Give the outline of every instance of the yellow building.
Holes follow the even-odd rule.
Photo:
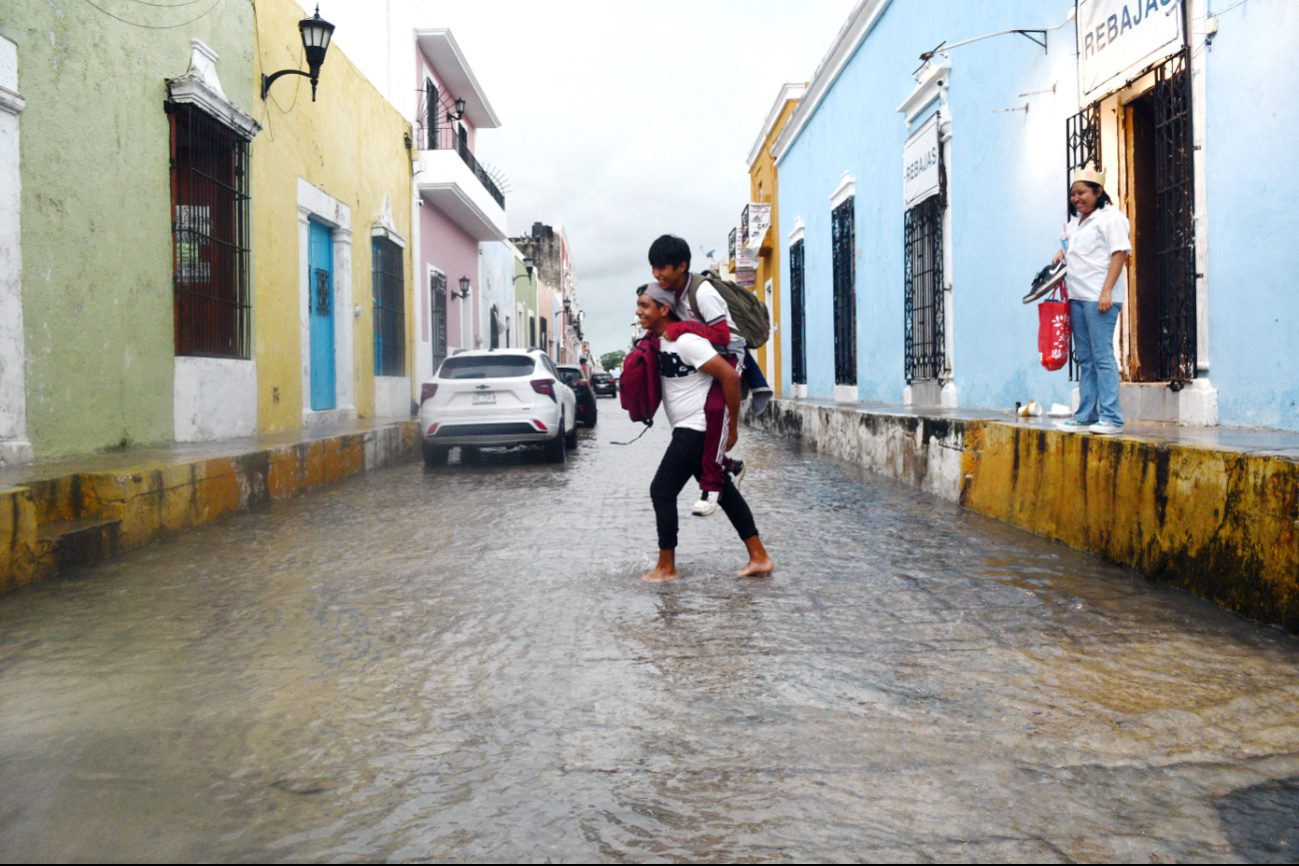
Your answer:
[[[796,107],[806,85],[799,83],[784,84],[767,117],[747,160],[750,171],[751,202],[771,204],[771,226],[761,244],[755,290],[766,303],[771,313],[773,332],[771,339],[756,353],[757,361],[777,395],[781,393],[781,363],[780,340],[781,324],[779,252],[782,238],[778,209],[778,181],[777,170],[771,149]]]
[[[256,115],[264,128],[254,141],[251,164],[254,339],[257,374],[259,430],[266,431],[377,416],[410,415],[413,394],[411,341],[414,333],[412,238],[411,126],[336,46],[330,46],[322,66],[315,101],[308,78],[289,74],[275,81],[265,101],[258,100]],[[307,69],[298,22],[309,15],[292,0],[254,0],[256,15],[255,81],[284,69]]]

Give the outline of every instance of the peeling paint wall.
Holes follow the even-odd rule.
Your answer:
[[[1299,632],[1299,462],[1281,457],[1137,439],[1090,436],[1010,423],[889,413],[776,399],[769,410],[751,422],[800,440],[819,450],[956,502],[969,509],[1103,557],[1159,581],[1177,586],[1245,615]]]

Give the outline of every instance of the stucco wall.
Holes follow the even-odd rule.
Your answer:
[[[462,316],[473,313],[473,296],[465,300],[450,297],[450,292],[459,290],[459,279],[467,275],[476,289],[479,281],[478,242],[451,219],[427,201],[420,209],[421,239],[421,254],[425,261],[420,273],[427,273],[427,264],[446,274],[448,291],[447,316],[448,348],[474,348],[471,339],[467,344],[462,336],[465,332]]]
[[[223,3],[189,25],[162,30],[128,26],[81,2],[0,4],[0,33],[16,43],[27,107],[21,120],[23,308],[27,356],[27,431],[39,458],[88,451],[119,444],[168,441],[173,435],[173,319],[168,118],[163,110],[167,79],[187,71],[193,37],[201,39],[221,56],[217,68],[226,95],[245,111],[253,102],[253,14],[247,3]],[[134,5],[122,15],[140,23],[170,25],[188,20],[189,12]]]
[[[391,199],[395,229],[408,240],[404,264],[408,343],[416,323],[412,296],[411,227],[411,160],[402,138],[410,126],[361,74],[336,45],[330,49],[322,69],[317,101],[313,103],[308,79],[292,75],[277,81],[266,104],[259,103],[253,114],[266,127],[253,144],[253,175],[255,343],[258,362],[259,426],[263,431],[295,427],[303,423],[304,394],[302,360],[298,186],[299,177],[350,208],[352,237],[350,267],[353,305],[361,308],[361,316],[352,320],[352,310],[336,308],[336,317],[347,316],[353,328],[352,369],[355,405],[361,417],[373,415],[375,408],[370,230],[382,215],[385,194]],[[255,74],[297,67],[301,50],[297,22],[308,14],[292,0],[257,0],[261,55],[257,60]]]
[[[491,307],[496,305],[503,320],[509,327],[513,346],[526,345],[526,340],[516,331],[515,294],[513,283],[514,253],[501,241],[480,244],[480,268],[479,283],[483,299],[480,332],[485,335],[484,347],[489,347]],[[505,336],[502,332],[500,345],[505,346]]]
[[[33,455],[26,437],[25,390],[25,358],[21,282],[21,195],[19,118],[25,102],[19,94],[16,44],[0,36],[0,96],[0,466],[29,462]]]
[[[1076,110],[1074,34],[1071,24],[1050,34],[1050,52],[1013,33],[952,50],[948,112],[952,123],[951,158],[947,166],[952,217],[952,260],[954,368],[962,405],[999,406],[1035,398],[1041,402],[1069,402],[1071,388],[1063,373],[1048,374],[1039,366],[1036,348],[1037,316],[1019,301],[1033,275],[1054,254],[1065,212],[1064,120]],[[856,180],[856,285],[858,386],[860,399],[900,403],[904,386],[904,224],[901,157],[908,130],[897,108],[915,89],[916,56],[943,41],[953,42],[1006,28],[1059,25],[1074,4],[1065,0],[971,4],[950,0],[893,0],[779,165],[779,213],[785,231],[800,217],[806,226],[805,269],[809,395],[833,398],[834,378],[830,197],[845,170]],[[787,240],[781,238],[781,308],[789,310]],[[783,388],[790,389],[789,328],[781,332]],[[993,112],[1030,102],[1030,112]],[[1017,94],[1041,90],[1049,92],[1027,98]]]
[[[1299,6],[1289,0],[1252,0],[1220,15],[1219,32],[1206,55],[1207,137],[1205,149],[1208,210],[1206,221],[1210,239],[1208,274],[1211,378],[1218,391],[1221,424],[1299,428],[1299,311],[1294,304],[1294,280],[1299,271],[1299,213],[1293,198],[1292,144],[1299,136],[1299,103],[1287,66],[1299,29]]]
[[[771,226],[769,233],[770,252],[761,255],[755,285],[759,298],[765,301],[765,286],[768,279],[772,280],[774,293],[771,314],[773,326],[777,328],[777,335],[783,326],[782,318],[780,260],[788,245],[784,235],[789,229],[782,229],[779,213],[779,178],[771,151],[772,146],[797,106],[797,100],[787,100],[763,143],[757,159],[750,169],[751,201],[772,202]],[[775,374],[770,385],[781,394],[783,378],[781,345],[779,338],[773,337],[768,344],[757,351],[756,358],[762,370],[774,369]],[[768,353],[774,354],[774,365],[769,364]]]

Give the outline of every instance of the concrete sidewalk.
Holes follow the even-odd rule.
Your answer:
[[[752,422],[804,441],[825,452],[921,488],[966,507],[1136,569],[1151,578],[1176,585],[1253,618],[1299,629],[1299,434],[1260,429],[1131,424],[1117,437],[1060,432],[1048,418],[1017,419],[998,412],[781,399]]]
[[[117,553],[276,500],[288,498],[350,475],[415,459],[421,453],[417,424],[408,418],[380,418],[333,426],[312,427],[242,439],[149,447],[73,457],[0,470],[0,592],[75,566],[101,560]]]

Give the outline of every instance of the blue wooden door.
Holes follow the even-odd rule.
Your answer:
[[[327,227],[313,221],[309,225],[309,295],[311,408],[316,411],[336,408],[336,378],[332,233]]]

